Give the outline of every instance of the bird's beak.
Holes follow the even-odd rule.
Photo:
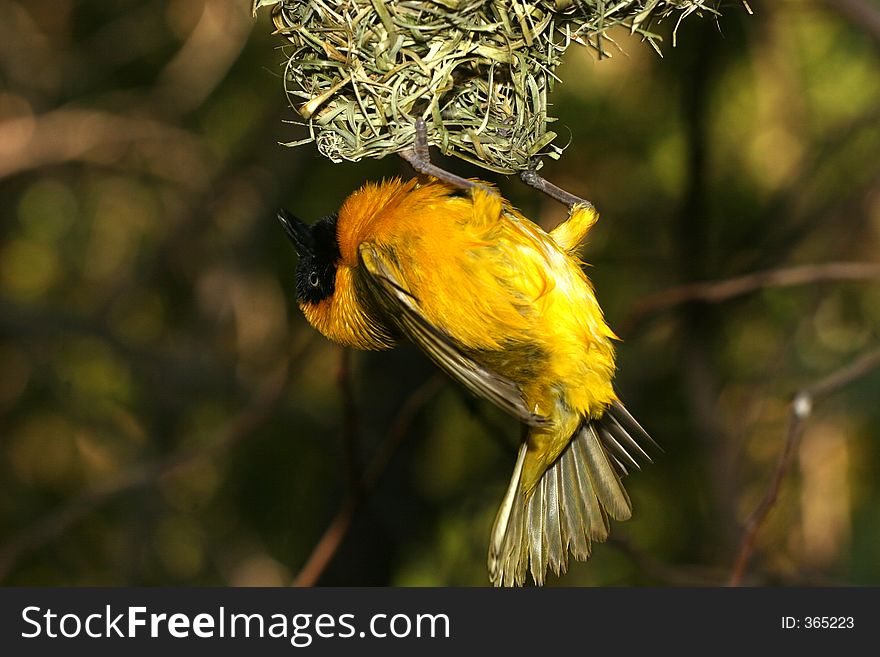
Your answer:
[[[278,219],[295,248],[298,254],[301,256],[314,253],[314,242],[310,227],[283,208],[277,214]]]

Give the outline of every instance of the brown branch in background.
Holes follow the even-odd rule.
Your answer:
[[[156,95],[175,112],[189,112],[201,106],[227,76],[230,69],[237,60],[247,41],[254,24],[246,5],[236,0],[205,0],[199,19],[183,45],[159,75]]]
[[[749,519],[744,530],[738,553],[729,582],[729,586],[738,586],[742,581],[750,558],[754,550],[757,534],[776,502],[784,479],[790,469],[799,442],[805,428],[805,424],[817,402],[876,369],[880,368],[880,348],[866,354],[813,385],[803,389],[795,395],[792,402],[783,451],[778,462],[767,493]]]
[[[716,145],[711,136],[710,121],[714,81],[725,74],[727,62],[720,54],[715,26],[705,21],[694,34],[695,48],[681,59],[678,70],[682,80],[679,99],[681,115],[689,117],[683,128],[685,147],[683,161],[686,173],[677,220],[673,226],[678,274],[681,280],[689,283],[706,279],[710,270],[709,256],[711,239],[706,218],[711,215],[709,171]],[[735,541],[736,517],[733,501],[737,498],[737,483],[730,465],[732,455],[726,426],[720,421],[717,404],[721,383],[713,363],[711,315],[706,310],[691,304],[681,306],[678,351],[686,419],[705,456],[709,475],[709,502],[714,519],[719,548],[726,552]]]
[[[519,425],[517,421],[503,422],[512,419],[508,416],[504,415],[500,417],[491,413],[489,409],[492,408],[467,390],[459,386],[453,386],[452,389],[467,412],[469,417],[477,422],[482,428],[486,436],[499,447],[503,454],[516,455],[522,437],[519,432],[514,434],[513,429]]]
[[[818,0],[820,4],[837,13],[848,20],[850,24],[866,33],[874,40],[876,45],[880,48],[880,10],[875,6],[864,0]]]
[[[406,437],[409,429],[418,411],[436,395],[444,384],[444,378],[437,373],[429,378],[409,396],[401,408],[391,426],[385,439],[375,452],[363,475],[359,492],[349,491],[331,522],[321,537],[292,583],[293,587],[309,587],[315,585],[336,553],[349,530],[358,511],[380,479],[392,457]]]
[[[179,451],[160,461],[133,467],[91,492],[80,495],[4,541],[0,545],[0,581],[4,580],[20,557],[49,543],[61,536],[83,518],[122,493],[152,485],[160,479],[194,466],[229,450],[246,439],[270,419],[291,379],[290,363],[298,363],[312,339],[310,335],[294,346],[290,358],[269,374],[249,404],[220,430],[214,440],[199,448]]]
[[[340,360],[337,372],[337,385],[339,386],[342,405],[342,439],[348,475],[349,490],[357,497],[362,485],[362,477],[358,443],[358,421],[351,374],[351,365],[352,353],[350,349],[340,346]]]
[[[779,343],[772,355],[768,354],[761,369],[763,373],[756,376],[749,388],[747,395],[738,412],[738,420],[732,430],[731,442],[734,449],[738,454],[743,451],[747,438],[754,430],[756,424],[773,397],[771,390],[778,383],[777,374],[784,369],[785,363],[793,358],[798,332],[791,329]],[[814,317],[821,304],[828,295],[817,292],[802,308],[800,317],[809,318]]]
[[[41,115],[26,114],[0,122],[0,179],[26,171],[73,161],[102,162],[118,160],[125,153],[124,146],[140,142],[156,142],[186,146],[189,153],[198,155],[205,160],[199,167],[188,167],[192,176],[198,171],[208,169],[205,149],[191,133],[155,120],[122,116],[99,110],[73,109],[58,109]]]
[[[627,319],[622,323],[621,334],[628,335],[649,316],[695,301],[718,303],[770,287],[788,287],[832,281],[859,281],[880,279],[880,264],[855,262],[831,262],[762,271],[723,280],[700,282],[679,286],[645,297],[634,305]]]
[[[285,111],[274,115],[266,115],[260,123],[263,129],[246,142],[245,149],[236,160],[226,163],[220,170],[211,170],[191,184],[181,206],[174,206],[167,222],[173,227],[152,251],[144,256],[140,265],[132,276],[123,276],[104,293],[95,316],[108,317],[119,300],[124,299],[140,286],[149,286],[167,267],[175,267],[180,259],[190,257],[189,245],[194,235],[215,219],[215,209],[236,203],[237,184],[253,175],[254,170],[271,169],[281,180],[297,178],[304,163],[301,150],[279,155],[277,151],[286,149],[263,149],[266,140],[271,140],[275,132],[274,126],[281,121]],[[261,216],[268,211],[274,213],[281,201],[282,187],[261,187],[258,205],[253,208],[254,216]]]
[[[191,381],[213,381],[234,378],[234,370],[201,345],[191,345],[185,350],[145,346],[122,338],[109,328],[108,324],[92,315],[82,315],[49,305],[16,302],[0,296],[0,332],[6,332],[18,336],[25,336],[32,341],[84,336],[97,339],[118,353],[119,357],[130,363],[139,376],[147,376],[151,382],[156,380]]]
[[[700,566],[675,566],[662,561],[652,554],[635,546],[629,541],[618,536],[608,538],[607,544],[625,556],[638,568],[650,577],[666,585],[682,587],[707,586],[716,586],[724,581],[726,573],[719,568]]]

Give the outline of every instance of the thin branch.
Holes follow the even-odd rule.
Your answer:
[[[0,179],[26,171],[72,161],[101,162],[119,159],[126,151],[119,146],[142,142],[156,142],[186,146],[187,152],[208,163],[206,149],[191,133],[159,121],[138,117],[128,117],[103,111],[78,109],[59,109],[35,116],[30,114],[0,122]],[[178,182],[193,182],[181,178],[172,172],[156,171]],[[199,167],[190,167],[186,170],[193,176],[210,167],[206,164]]]
[[[698,586],[716,586],[723,582],[725,573],[721,569],[699,566],[682,567],[669,564],[657,559],[654,555],[635,546],[629,541],[620,537],[609,537],[607,544],[611,547],[616,549],[632,561],[632,563],[650,577],[668,585],[693,587]]]
[[[402,406],[390,428],[386,439],[375,452],[364,474],[364,486],[367,491],[372,491],[380,479],[391,459],[407,436],[408,431],[418,411],[434,398],[446,384],[447,380],[442,374],[434,373],[420,387],[413,391]]]
[[[362,485],[362,477],[358,443],[358,422],[356,405],[351,374],[351,349],[340,347],[340,360],[337,372],[337,383],[339,387],[342,406],[342,436],[347,468],[350,491],[357,497]]]
[[[812,386],[802,391],[800,404],[809,404],[805,412],[807,416],[811,410],[811,406],[814,401],[819,401],[842,388],[848,384],[864,376],[880,366],[880,348],[864,355],[849,365],[833,373]]]
[[[108,323],[92,315],[80,315],[57,307],[15,302],[0,296],[0,331],[39,345],[40,341],[73,336],[83,336],[96,338],[108,346],[133,367],[139,377],[148,377],[150,381],[159,379],[165,382],[173,381],[177,385],[228,378],[234,375],[235,370],[201,345],[187,345],[186,349],[173,349],[139,345],[122,338],[109,328]]]
[[[505,455],[515,455],[519,447],[521,437],[518,433],[514,436],[513,429],[519,423],[511,422],[508,427],[488,411],[489,406],[461,386],[453,386],[452,389],[470,417],[482,427],[485,433],[499,448]],[[504,417],[509,420],[509,415]]]
[[[101,317],[108,316],[120,300],[128,297],[137,287],[146,287],[167,269],[179,267],[179,260],[189,261],[193,240],[198,239],[205,226],[215,218],[216,209],[228,203],[238,183],[251,175],[252,170],[270,169],[281,179],[298,179],[304,162],[301,149],[290,153],[279,154],[283,149],[268,149],[264,147],[267,140],[272,140],[276,132],[275,128],[287,110],[271,115],[262,116],[257,122],[262,128],[248,140],[236,160],[227,162],[219,169],[209,169],[207,176],[201,176],[187,189],[181,205],[175,205],[167,221],[172,228],[149,253],[140,258],[138,267],[128,275],[123,275],[102,294],[95,315]],[[264,186],[256,204],[252,209],[253,216],[261,216],[270,210],[273,214],[281,201],[282,186]]]
[[[694,283],[679,286],[645,297],[634,305],[627,319],[622,323],[621,334],[628,335],[648,317],[694,301],[709,303],[718,303],[770,287],[790,287],[830,281],[859,281],[880,279],[880,264],[856,262],[831,262],[762,271],[727,279]]]
[[[754,550],[757,534],[776,502],[784,479],[790,468],[806,423],[816,403],[876,369],[880,368],[880,348],[862,356],[852,363],[840,369],[816,383],[799,391],[792,400],[784,447],[778,462],[768,490],[764,497],[748,521],[742,537],[738,554],[729,582],[729,586],[739,586],[744,576],[749,560]]]
[[[358,511],[379,481],[392,457],[408,434],[408,430],[419,410],[437,394],[444,384],[444,378],[437,373],[429,378],[410,395],[399,411],[384,441],[377,449],[364,473],[359,494],[349,491],[327,528],[312,550],[312,551],[291,585],[299,587],[309,587],[315,585],[338,550],[347,534]]]
[[[310,556],[293,583],[294,586],[313,586],[319,578],[340,546],[350,527],[357,511],[366,493],[358,455],[357,426],[356,409],[351,378],[351,350],[343,346],[340,353],[340,361],[337,378],[343,409],[343,445],[346,457],[349,482],[349,488],[341,506],[324,533],[314,547]]]
[[[575,195],[543,178],[535,169],[531,168],[520,173],[520,179],[526,184],[543,193],[564,205],[570,209],[577,205],[583,206],[590,209],[594,208],[592,203]]]
[[[236,0],[205,0],[201,16],[183,45],[159,75],[155,97],[162,100],[176,112],[188,112],[200,107],[224,80],[237,60],[248,39],[253,23],[246,8]]]
[[[829,9],[836,12],[849,21],[852,26],[863,31],[873,39],[876,45],[880,48],[880,10],[864,0],[819,0],[819,4],[823,5]]]
[[[0,544],[0,581],[5,579],[20,557],[57,539],[78,522],[120,494],[152,485],[158,480],[196,465],[229,450],[250,436],[268,420],[277,406],[291,378],[287,360],[268,376],[250,403],[221,429],[215,439],[201,448],[182,450],[156,462],[135,466],[92,491],[78,496],[12,536]],[[312,339],[309,335],[294,347],[289,362],[297,363]]]

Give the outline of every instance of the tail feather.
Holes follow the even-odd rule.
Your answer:
[[[599,425],[598,430],[602,443],[609,449],[609,455],[616,466],[619,475],[624,475],[628,474],[628,467],[636,470],[640,470],[640,465],[626,449],[622,443],[615,437],[614,432],[608,425],[614,421],[613,418],[609,418],[609,422]],[[649,457],[645,453],[644,457],[650,461]]]
[[[591,551],[590,537],[581,528],[590,526],[586,516],[586,508],[578,502],[583,496],[578,487],[578,479],[574,466],[574,459],[560,459],[559,468],[555,468],[557,484],[561,493],[559,499],[561,513],[564,519],[565,535],[563,539],[563,544],[568,544],[572,554],[577,560],[585,560],[589,558]]]
[[[629,441],[634,450],[643,455],[650,463],[651,459],[640,445],[638,441],[642,441],[658,451],[663,452],[662,448],[655,442],[647,432],[639,423],[619,401],[614,401],[603,419],[609,416],[615,420],[623,431],[623,434]],[[631,434],[635,434],[634,438]]]
[[[604,541],[607,537],[609,528],[607,516],[595,491],[587,464],[586,450],[582,431],[577,433],[560,458],[570,462],[575,471],[577,482],[577,496],[573,503],[584,511],[586,523],[573,529],[580,533],[584,533],[588,540]]]
[[[525,581],[529,550],[525,529],[526,511],[524,497],[520,484],[521,477],[528,444],[524,442],[520,448],[511,481],[496,517],[491,534],[488,564],[491,580],[495,586],[521,586]]]
[[[520,483],[528,444],[521,446],[512,478],[493,527],[488,560],[490,578],[495,586],[524,585],[528,570],[537,585],[542,585],[549,566],[557,575],[567,571],[569,551],[578,561],[590,558],[592,541],[605,541],[609,531],[609,517],[618,520],[628,519],[632,512],[631,501],[621,482],[629,467],[639,468],[637,457],[651,461],[640,443],[656,445],[622,405],[616,402],[602,418],[584,421],[560,456],[545,472],[527,500]]]
[[[603,507],[610,517],[616,520],[626,520],[630,518],[632,510],[629,497],[622,485],[618,474],[611,463],[592,422],[587,422],[581,430],[578,440],[585,440],[583,450],[586,455],[588,469],[593,487]]]
[[[544,489],[544,502],[546,510],[545,523],[546,550],[548,557],[548,562],[551,569],[558,574],[564,566],[560,557],[566,553],[566,543],[564,539],[561,512],[559,504],[559,489],[556,475],[542,478],[542,485]]]
[[[544,523],[546,515],[546,508],[544,502],[545,477],[537,484],[528,503],[528,534],[531,553],[531,574],[535,581],[542,580],[548,562],[549,554],[547,548],[547,542]]]

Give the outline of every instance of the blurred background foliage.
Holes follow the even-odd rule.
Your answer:
[[[303,137],[283,94],[281,45],[264,14],[252,20],[249,0],[0,0],[0,583],[7,585],[282,585],[293,581],[318,546],[311,577],[331,585],[485,585],[488,530],[511,471],[516,423],[460,392],[411,347],[347,357],[308,328],[293,300],[294,254],[273,217],[281,204],[310,220],[329,213],[364,180],[409,173],[399,159],[333,165],[308,146],[288,150],[277,143]],[[603,213],[584,255],[610,323],[621,335],[618,386],[628,405],[666,450],[628,481],[635,518],[612,528],[614,539],[551,585],[723,584],[730,576],[744,524],[766,491],[784,443],[791,397],[880,343],[880,288],[876,279],[762,288],[733,299],[644,309],[646,297],[688,282],[724,279],[761,270],[839,261],[880,263],[880,7],[871,0],[750,0],[754,16],[730,2],[720,18],[686,18],[663,58],[623,31],[615,35],[623,51],[600,62],[584,49],[570,48],[553,99],[567,151],[543,170],[547,178],[593,201]],[[874,371],[852,383],[816,407],[775,506],[758,536],[746,584],[880,584],[880,373]],[[509,198],[548,228],[564,218],[565,210],[512,178],[494,177]],[[366,463],[369,492],[347,504],[350,471]],[[449,161],[446,166],[469,175],[477,172]]]

